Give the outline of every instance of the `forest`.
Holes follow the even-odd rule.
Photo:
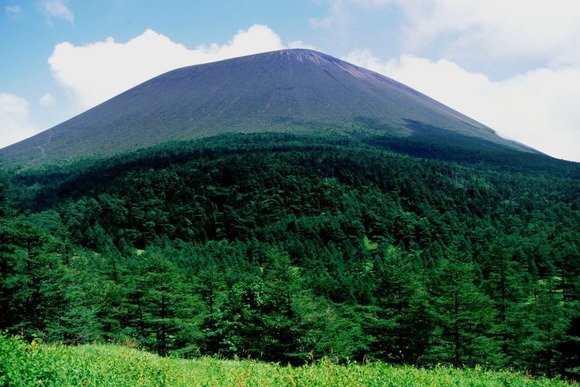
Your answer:
[[[188,358],[210,355],[304,365],[325,357],[337,362],[366,360],[425,367],[441,365],[521,370],[536,375],[556,376],[580,367],[580,166],[536,154],[491,150],[483,158],[451,148],[421,149],[419,155],[379,138],[320,138],[297,135],[231,135],[185,143],[174,143],[101,160],[87,160],[30,170],[4,170],[0,178],[0,331],[25,338],[72,345],[88,343],[119,343],[168,356]]]

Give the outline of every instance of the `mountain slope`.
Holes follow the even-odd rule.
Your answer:
[[[530,149],[499,137],[490,129],[463,115],[391,79],[318,52],[307,50],[282,50],[174,70],[145,82],[94,108],[31,138],[0,150],[0,158],[14,162],[39,164],[82,157],[106,156],[171,141],[195,139],[228,132],[291,132],[324,133],[329,131],[354,134],[375,134],[402,137],[420,136],[424,127],[437,128],[429,132],[429,137],[444,137],[450,134],[469,137],[525,151]]]

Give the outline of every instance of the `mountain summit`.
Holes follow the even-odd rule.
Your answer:
[[[365,134],[381,135],[402,138],[424,136],[427,130],[431,139],[451,135],[480,140],[484,142],[526,151],[531,149],[499,137],[493,130],[394,80],[316,51],[301,49],[291,49],[259,54],[173,70],[143,83],[67,121],[28,139],[0,150],[0,158],[10,162],[40,164],[77,158],[106,156],[172,141],[196,139],[230,132],[257,133],[263,132]]]

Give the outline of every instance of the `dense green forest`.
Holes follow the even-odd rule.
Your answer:
[[[372,359],[395,364],[471,366],[480,365],[494,369],[512,368],[550,377],[580,366],[580,166],[539,155],[510,151],[474,158],[455,149],[419,149],[421,155],[395,153],[396,144],[387,147],[382,139],[353,140],[263,134],[259,135],[230,135],[186,144],[178,143],[99,161],[85,161],[31,171],[6,171],[0,180],[0,330],[29,339],[72,344],[116,342],[145,349],[163,355],[241,357],[300,365],[325,357],[338,361]]]

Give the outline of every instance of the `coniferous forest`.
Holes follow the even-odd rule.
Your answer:
[[[361,140],[261,134],[257,135],[228,135],[190,143],[175,143],[94,162],[89,160],[31,170],[5,170],[0,180],[0,330],[23,338],[71,344],[119,342],[158,353],[189,358],[204,355],[248,358],[299,365],[325,357],[338,362],[364,359],[428,367],[438,365],[515,369],[553,377],[580,366],[580,167],[540,155],[500,150],[477,155],[451,148],[409,148],[370,137]]]

